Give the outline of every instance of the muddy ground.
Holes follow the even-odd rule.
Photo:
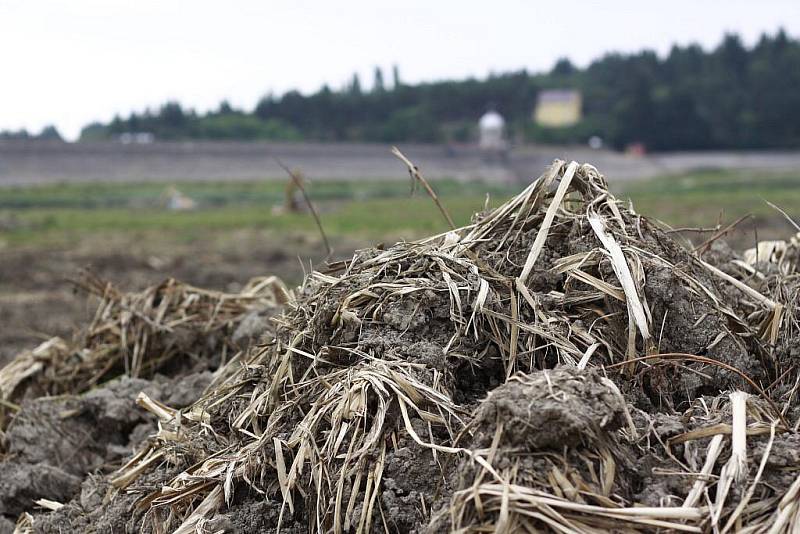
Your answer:
[[[530,463],[530,472],[544,472],[552,467],[536,456],[543,450],[555,453],[566,446],[576,449],[573,465],[583,460],[583,448],[606,442],[614,457],[618,459],[621,482],[613,489],[627,501],[663,506],[673,495],[682,495],[688,490],[645,478],[653,466],[622,461],[632,454],[614,441],[612,433],[629,423],[635,433],[665,439],[693,427],[678,424],[674,418],[626,419],[625,402],[618,389],[593,371],[577,379],[573,372],[555,368],[551,373],[531,369],[527,379],[502,385],[504,370],[497,365],[497,355],[485,350],[480,359],[455,367],[438,357],[451,336],[449,299],[445,293],[421,292],[420,301],[410,299],[389,302],[382,312],[383,329],[374,332],[360,322],[324,334],[339,338],[341,346],[360,336],[363,345],[379,352],[396,352],[403,358],[442,373],[455,401],[474,410],[476,430],[470,448],[492,448],[493,439],[510,450],[522,450],[523,461],[510,453],[497,461],[500,468],[515,461]],[[180,409],[195,401],[212,379],[211,369],[198,365],[172,378],[158,374],[149,381],[123,378],[80,397],[24,399],[20,412],[3,439],[8,446],[3,454],[15,459],[0,463],[0,534],[13,531],[11,519],[30,509],[30,500],[43,498],[67,505],[54,514],[37,516],[36,532],[61,532],[64,525],[95,532],[138,532],[142,518],[122,509],[159,487],[181,470],[179,462],[174,469],[145,476],[136,481],[135,491],[110,503],[106,499],[111,489],[108,475],[159,427],[156,417],[136,407],[135,400],[141,390],[155,401]],[[0,363],[55,334],[66,338],[85,321],[95,308],[73,292],[70,281],[84,267],[126,291],[138,290],[170,277],[204,288],[236,292],[249,278],[270,273],[281,277],[291,286],[300,281],[309,261],[318,266],[326,254],[318,239],[301,235],[271,236],[250,231],[203,241],[164,243],[117,238],[103,241],[84,241],[74,246],[4,250],[0,261]],[[446,481],[440,459],[400,432],[394,449],[387,453],[384,488],[380,498],[392,529],[400,532],[420,531],[428,520],[428,508],[435,512],[445,510],[455,491],[471,485],[476,473],[465,462]],[[238,490],[228,512],[214,518],[210,531],[270,531],[276,524],[280,497],[264,498],[247,489]],[[701,339],[697,348],[680,336],[692,328],[704,328],[703,318],[714,314],[709,309],[692,310],[687,323],[675,322],[675,331],[663,330],[665,340],[682,338],[664,351],[700,353],[712,340],[692,331]],[[681,300],[671,292],[675,284],[667,280],[661,285],[658,273],[651,273],[648,296],[658,317],[666,317],[664,309]],[[795,433],[776,443],[788,466],[797,466]],[[743,224],[728,240],[742,249],[755,239],[753,223]],[[786,235],[784,224],[759,221],[759,238]],[[365,244],[354,240],[334,240],[338,256],[346,257]],[[498,430],[498,421],[505,421],[506,428],[553,428],[526,441],[531,435]],[[452,527],[446,514],[433,513],[428,533]],[[283,532],[304,532],[308,530],[298,515],[284,523]],[[558,252],[565,256],[581,249],[580,239],[561,239],[569,248]],[[628,391],[637,408],[650,408],[655,401]],[[410,424],[420,436],[431,430],[416,416]],[[576,481],[590,480],[595,473],[589,462],[585,473],[577,469]],[[544,274],[541,289],[534,280],[531,289],[543,293],[554,283]],[[700,244],[711,234],[688,234],[694,244]],[[479,353],[465,338],[464,353]],[[567,406],[549,407],[551,395]],[[330,323],[331,314],[322,308],[319,317]],[[711,254],[726,254],[726,247],[715,247]],[[519,408],[537,405],[538,412]]]
[[[96,310],[97,300],[84,295],[73,283],[86,268],[122,291],[138,291],[172,277],[200,288],[237,293],[250,278],[273,273],[293,285],[301,281],[304,271],[321,264],[327,256],[320,238],[303,234],[277,236],[251,230],[242,230],[223,236],[211,236],[208,240],[182,241],[121,236],[81,238],[78,242],[59,246],[20,246],[4,249],[0,255],[0,365],[55,335],[68,340],[86,324]],[[135,400],[140,391],[169,406],[184,407],[196,400],[212,379],[208,367],[201,364],[183,371],[177,379],[158,374],[152,380],[124,379],[80,397],[26,400],[13,428],[0,439],[11,446],[0,452],[0,458],[15,457],[15,462],[0,462],[0,534],[13,532],[11,519],[29,508],[31,499],[43,497],[60,503],[78,496],[86,506],[96,506],[106,493],[99,474],[128,457],[135,446],[157,430],[157,419],[136,406]],[[362,243],[357,240],[332,239],[336,257],[349,257]],[[258,336],[260,321],[237,330],[243,344]],[[101,531],[118,532],[117,525],[101,525]],[[83,478],[89,472],[98,472],[98,477]]]

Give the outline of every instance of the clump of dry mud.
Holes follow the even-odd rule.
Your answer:
[[[182,408],[198,399],[212,379],[211,373],[206,372],[173,379],[158,376],[153,380],[122,378],[81,396],[45,397],[24,401],[19,412],[5,433],[7,457],[0,464],[0,514],[16,516],[29,509],[32,501],[42,498],[64,503],[77,496],[84,478],[105,466],[118,464],[133,453],[133,447],[157,431],[156,418],[136,405],[136,399],[141,391],[159,401]]]
[[[602,176],[592,166],[556,162],[540,179],[496,210],[478,215],[470,226],[428,240],[360,251],[351,259],[310,275],[267,330],[267,336],[220,367],[195,401],[170,399],[165,389],[123,380],[62,404],[68,414],[103,392],[141,387],[148,395],[137,412],[130,395],[112,394],[121,403],[110,419],[99,406],[60,421],[64,432],[90,436],[94,441],[69,470],[56,460],[64,451],[36,452],[21,432],[50,399],[25,403],[8,428],[8,470],[39,464],[63,472],[50,494],[33,477],[24,489],[9,487],[5,515],[23,531],[168,532],[514,532],[519,530],[573,532],[729,531],[734,530],[789,532],[800,527],[798,435],[798,399],[797,244],[789,241],[757,254],[740,254],[713,243],[690,251],[657,225],[613,199]],[[236,332],[260,331],[268,325],[252,311],[242,315]],[[109,421],[113,437],[98,434],[99,420]]]

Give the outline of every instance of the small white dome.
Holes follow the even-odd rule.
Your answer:
[[[489,111],[480,118],[479,123],[479,127],[482,129],[503,129],[505,122],[501,115],[495,111]]]

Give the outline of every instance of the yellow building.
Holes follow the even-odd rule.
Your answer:
[[[581,111],[582,99],[579,91],[571,89],[559,89],[557,90],[543,90],[538,95],[537,103],[534,115],[534,120],[538,125],[546,127],[564,127],[576,124],[581,119]]]

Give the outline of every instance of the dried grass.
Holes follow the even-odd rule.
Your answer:
[[[603,177],[592,166],[556,161],[542,177],[497,209],[480,215],[468,226],[420,241],[364,251],[324,272],[312,272],[277,321],[276,339],[227,363],[206,395],[183,413],[141,397],[140,404],[160,417],[160,432],[114,476],[116,488],[139,493],[138,510],[152,532],[196,532],[233,503],[239,490],[281,502],[277,528],[292,522],[319,533],[393,531],[391,513],[384,508],[384,484],[389,462],[402,439],[432,454],[444,478],[440,495],[421,495],[419,529],[465,532],[654,532],[797,532],[800,527],[800,464],[787,465],[774,455],[797,433],[799,366],[787,356],[799,326],[795,313],[798,288],[786,251],[766,257],[777,266],[771,270],[745,256],[722,267],[677,246],[665,232],[613,198]],[[489,376],[509,387],[535,387],[538,394],[508,405],[529,419],[543,409],[565,408],[548,429],[484,417],[497,386]],[[558,448],[538,439],[596,402],[574,389],[591,375],[613,411]],[[127,348],[113,360],[129,372],[142,372],[150,363],[134,340],[164,327],[163,317],[156,323],[141,317],[133,335],[123,328],[114,342]],[[134,487],[137,477],[169,465],[181,470],[152,491]],[[673,481],[660,501],[635,487],[659,479]],[[80,383],[91,385],[104,366],[95,362],[79,368]],[[665,417],[685,430],[670,433],[659,430]],[[555,368],[566,370],[567,378],[546,371]],[[413,175],[417,168],[403,157]]]
[[[273,277],[254,279],[240,293],[230,294],[196,288],[171,279],[140,292],[124,293],[89,273],[85,273],[76,285],[100,301],[92,322],[70,342],[57,337],[48,340],[32,350],[21,353],[0,370],[0,429],[4,428],[17,408],[15,400],[45,395],[78,394],[118,376],[147,377],[169,365],[186,366],[193,362],[216,360],[222,365],[242,349],[230,340],[235,328],[248,313],[272,308],[276,310],[292,297],[279,280]]]

